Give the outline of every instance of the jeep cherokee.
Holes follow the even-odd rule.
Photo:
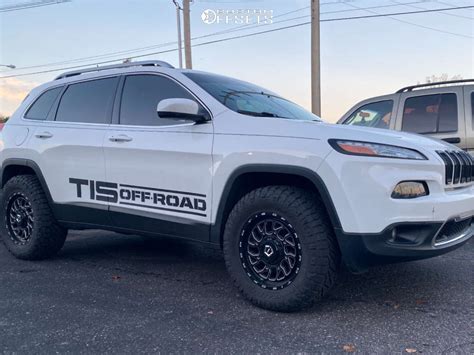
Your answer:
[[[0,151],[2,198],[0,232],[9,251],[19,259],[36,260],[53,256],[63,247],[68,229],[98,228],[132,234],[155,235],[190,239],[222,246],[230,278],[245,296],[256,305],[272,310],[289,311],[309,306],[328,292],[334,283],[341,260],[354,272],[361,272],[376,264],[425,258],[446,253],[464,244],[471,237],[474,211],[474,161],[467,153],[447,143],[405,133],[328,124],[299,106],[265,89],[246,82],[204,72],[176,69],[164,62],[153,61],[94,68],[62,74],[53,81],[34,89],[3,128]]]

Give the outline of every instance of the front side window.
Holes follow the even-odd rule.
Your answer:
[[[419,96],[406,99],[403,113],[402,130],[409,132],[425,134],[442,133],[457,132],[458,128],[458,119],[457,96],[453,93],[443,94]]]
[[[474,123],[474,92],[472,92],[471,95],[471,111],[473,123]]]
[[[34,103],[28,110],[24,118],[39,120],[46,120],[54,104],[62,89],[62,87],[58,87],[49,90],[43,93]]]
[[[344,123],[348,125],[363,126],[368,127],[389,129],[392,114],[393,106],[393,100],[384,100],[386,101],[381,101],[367,104],[355,110],[352,114]]]
[[[249,116],[270,117],[317,121],[321,120],[318,116],[314,115],[298,105],[279,96],[261,87],[242,81],[218,75],[203,73],[193,73],[189,72],[184,74],[221,103],[233,111]]]
[[[56,116],[56,121],[69,122],[92,123],[106,124],[110,123],[112,106],[116,88],[119,79],[115,77],[96,80],[88,81],[70,85],[66,90],[61,99]]]
[[[191,94],[178,84],[172,80],[163,76],[153,75],[131,75],[126,78],[122,95],[120,113],[120,124],[127,125],[157,126],[164,125],[174,125],[178,122],[172,119],[160,118],[157,113],[157,108],[158,104],[161,100],[173,98],[183,98],[196,101]],[[200,114],[207,114],[200,104]]]

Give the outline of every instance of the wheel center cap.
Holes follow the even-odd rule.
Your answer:
[[[268,257],[270,258],[274,253],[274,252],[273,248],[269,245],[265,245],[264,248],[264,254]]]

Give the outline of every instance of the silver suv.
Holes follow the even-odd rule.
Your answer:
[[[370,98],[360,102],[350,109],[338,122],[340,124],[382,128],[428,135],[456,145],[474,155],[474,79],[459,80],[417,85],[403,88],[392,94]]]

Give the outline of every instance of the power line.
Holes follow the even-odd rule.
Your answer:
[[[402,3],[398,1],[392,0],[391,1],[391,2],[401,6],[406,6],[411,8],[420,9],[426,9],[426,8],[419,6],[417,6],[411,3]],[[472,20],[474,19],[474,18],[466,16],[456,14],[448,13],[442,13],[443,15],[461,18]],[[451,4],[440,2],[442,1],[438,1],[439,4],[448,5],[446,6],[451,6]]]
[[[7,12],[11,12],[16,11],[33,8],[46,6],[58,4],[67,2],[71,2],[73,0],[41,0],[43,1],[30,2],[4,6],[0,8],[0,13]]]
[[[443,30],[415,23],[409,21],[396,18],[393,18],[392,15],[385,15],[388,17],[392,20],[403,23],[411,25],[417,27],[427,29],[438,32],[452,35],[464,38],[474,38],[474,37],[467,35],[457,33]],[[370,16],[374,17],[377,17],[381,15],[383,15],[374,11],[366,9],[361,8],[355,5],[347,3],[347,5],[359,10],[363,10],[370,13],[375,14]],[[439,12],[446,11],[446,9],[422,9],[424,10],[413,11],[416,12]],[[474,6],[470,6],[470,8],[474,7]],[[452,10],[453,8],[449,9]]]
[[[148,50],[161,48],[177,44],[177,41],[172,41],[150,46],[142,47],[126,50],[111,52],[104,54],[78,58],[69,60],[30,66],[27,67],[17,68],[17,70],[23,70],[39,68],[59,65],[76,63],[98,59],[102,59],[119,55],[140,52]],[[220,31],[209,34],[193,37],[192,40],[202,39],[208,37],[220,35],[232,32],[239,30],[244,30],[258,26],[262,25],[255,25],[249,24],[247,25],[239,26],[229,30]],[[272,17],[277,18],[281,17],[309,8],[309,5],[301,8],[285,13]],[[276,23],[288,21],[288,19],[281,21],[276,22]],[[299,17],[289,20],[299,19]],[[0,71],[0,73],[5,72],[5,71]],[[248,28],[241,28],[243,27],[250,27]],[[124,58],[120,58],[119,60]]]
[[[459,9],[474,8],[474,5],[468,6],[450,8],[405,12],[401,12],[386,14],[378,14],[370,15],[328,19],[321,20],[321,22],[328,22],[352,20],[396,16],[415,14],[430,12],[451,11],[449,10]],[[198,47],[232,40],[250,37],[273,32],[304,26],[309,24],[312,22],[308,21],[292,25],[252,33],[205,42],[195,44],[191,47]],[[0,79],[15,77],[19,77],[67,70],[80,68],[86,66],[99,65],[106,64],[118,61],[118,59],[114,59],[85,65],[81,65],[48,70],[14,75],[2,76]],[[128,58],[133,59],[154,55],[167,53],[176,51],[179,49],[176,48],[172,49],[133,56]],[[473,39],[474,37],[461,35]],[[444,33],[453,34],[449,32]],[[445,32],[440,30],[438,31]]]
[[[131,54],[165,47],[177,44],[177,42],[173,41],[160,44],[126,50],[111,52],[104,54],[78,58],[69,60],[42,64],[19,68],[15,69],[18,71],[62,65],[86,62],[92,60],[97,60],[104,59],[121,55]],[[266,24],[248,24],[221,31],[215,32],[209,34],[193,37],[192,40],[196,40],[230,33],[243,31],[259,27],[301,19],[311,17],[308,15],[294,17]],[[275,18],[283,17],[302,10],[308,9],[311,6],[306,6],[301,8],[272,17]],[[348,12],[356,11],[352,9],[346,9],[344,10],[336,10],[323,12],[320,14],[330,14]],[[393,4],[391,5],[383,5],[364,8],[365,9],[376,9],[380,8],[393,7],[398,5]],[[417,1],[406,4],[413,4],[424,3],[428,1]],[[116,59],[121,61],[122,58]],[[0,73],[5,72],[5,71],[0,71]]]

